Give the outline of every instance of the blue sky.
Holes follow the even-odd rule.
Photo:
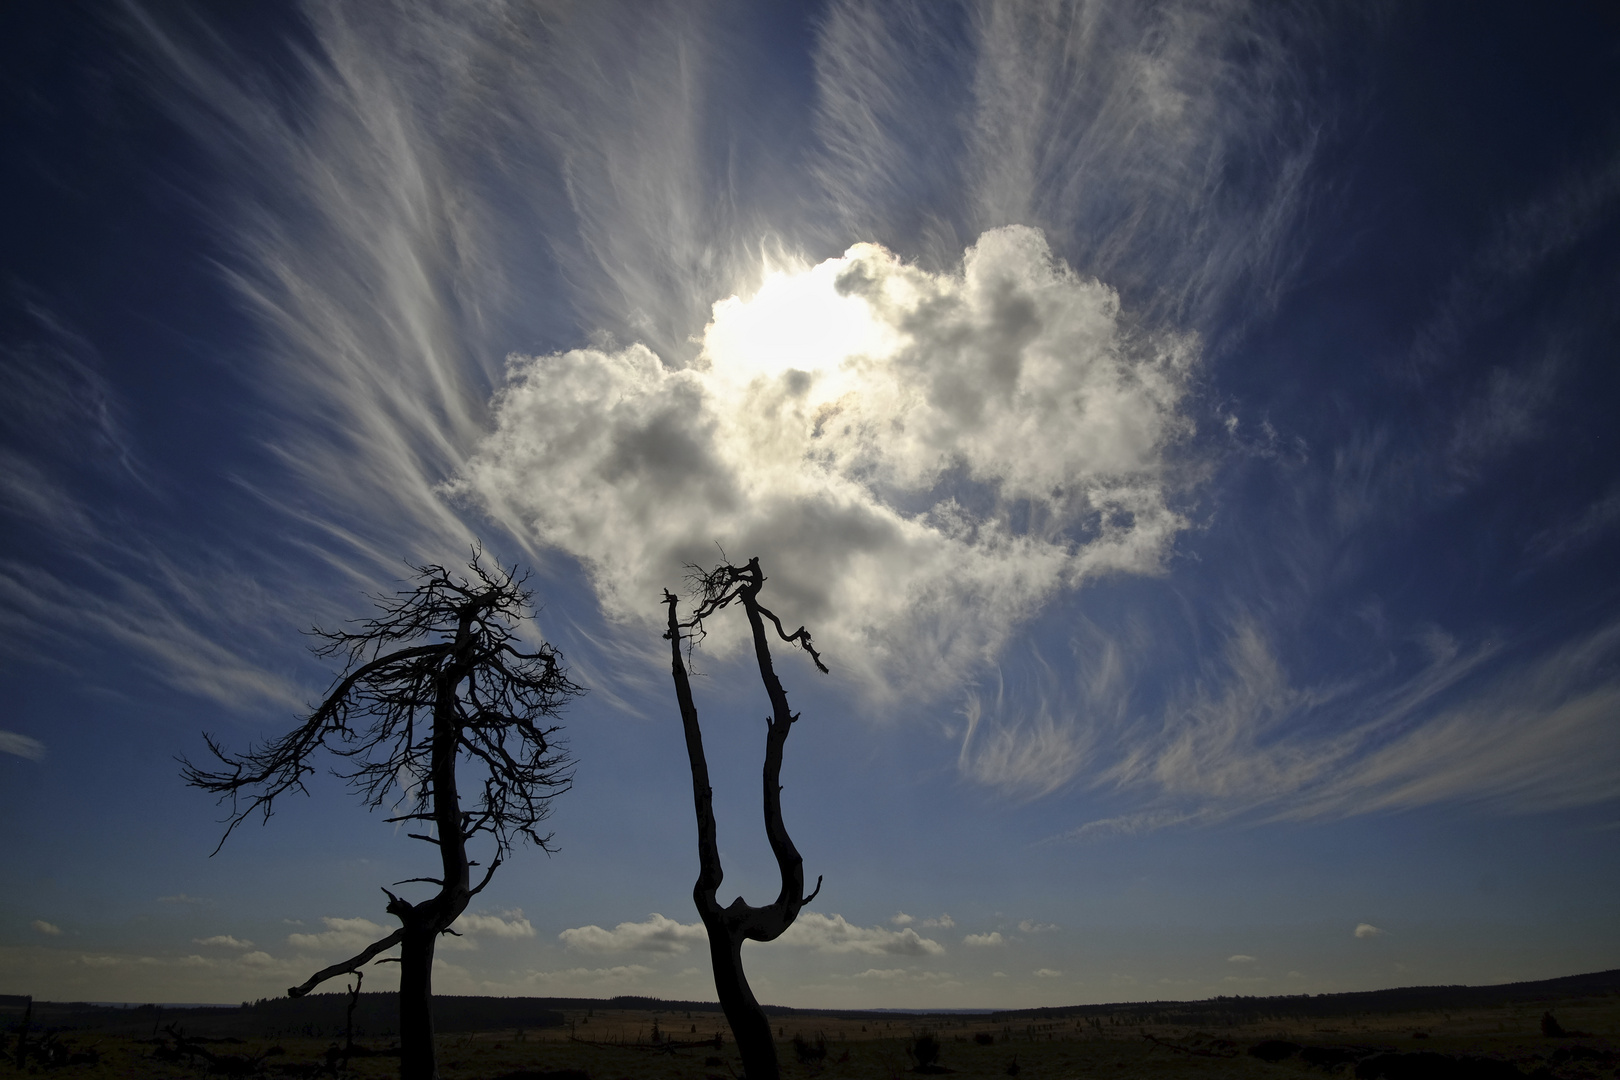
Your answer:
[[[784,772],[787,825],[824,890],[786,938],[745,954],[760,998],[788,1005],[993,1007],[1531,979],[1620,966],[1620,611],[1616,345],[1620,343],[1620,26],[1603,6],[1310,6],[1228,3],[516,4],[17,4],[0,17],[6,154],[0,412],[0,811],[13,870],[0,890],[0,990],[64,999],[231,1002],[275,994],[384,932],[381,886],[419,873],[426,854],[328,780],[213,856],[220,812],[177,776],[208,730],[235,748],[286,728],[327,684],[301,630],[359,616],[416,561],[462,559],[472,543],[534,571],[539,629],[592,692],[565,716],[577,783],[554,807],[557,855],[525,851],[504,866],[438,960],[441,993],[711,996],[690,889],[697,869],[689,781],[658,623],[684,562],[760,556],[777,611],[813,631],[832,674],[787,655],[778,664],[799,709]],[[777,889],[756,800],[765,700],[723,625],[700,652],[698,682],[730,888],[759,903]]]

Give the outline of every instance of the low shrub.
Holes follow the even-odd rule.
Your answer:
[[[807,1041],[800,1034],[796,1034],[791,1042],[798,1060],[801,1064],[810,1065],[819,1064],[825,1060],[827,1053],[825,1036],[819,1033],[813,1042]]]
[[[916,1071],[923,1072],[935,1071],[941,1049],[938,1039],[932,1031],[917,1032],[907,1049],[908,1056],[916,1062]]]

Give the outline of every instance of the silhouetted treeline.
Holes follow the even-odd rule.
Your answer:
[[[1491,1007],[1564,998],[1600,996],[1620,993],[1620,969],[1537,981],[1481,986],[1430,986],[1332,994],[1261,997],[1220,997],[1196,1002],[1162,1001],[1042,1008],[994,1012],[991,1018],[997,1022],[1037,1020],[1111,1020],[1118,1023],[1152,1023],[1197,1025],[1250,1023],[1271,1018],[1319,1018],[1363,1014],[1396,1013]]]
[[[153,1036],[173,1022],[188,1035],[206,1037],[270,1037],[305,1034],[315,1037],[340,1037],[344,1034],[348,994],[328,993],[296,998],[263,999],[238,1006],[185,1006],[163,1005],[119,1006],[84,1003],[34,1002],[34,1027],[40,1030],[92,1029],[130,1036]],[[721,1013],[719,1002],[671,1000],[631,995],[610,998],[559,998],[455,997],[434,995],[436,1016],[442,1002],[444,1019],[437,1026],[442,1033],[550,1027],[564,1023],[563,1010],[597,1011],[642,1010],[674,1016]],[[397,1022],[397,995],[391,992],[361,993],[355,1012],[355,1037],[375,1040],[393,1036]],[[800,1009],[783,1006],[763,1006],[768,1016],[823,1015],[878,1023],[931,1014],[883,1010]],[[26,998],[0,995],[0,1031],[20,1019]]]
[[[34,1002],[34,1025],[45,1030],[94,1029],[122,1035],[152,1036],[171,1023],[190,1036],[280,1037],[285,1036],[341,1037],[347,1022],[348,994],[335,993],[293,998],[264,999],[238,1006],[151,1006],[121,1007],[80,1003]],[[558,1026],[565,1020],[545,999],[434,995],[435,1013],[440,1031],[467,1032]],[[399,1013],[397,992],[361,993],[354,1015],[355,1038],[384,1039],[396,1037]],[[0,999],[0,1009],[10,1003]]]

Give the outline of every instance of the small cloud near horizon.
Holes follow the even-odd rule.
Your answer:
[[[1228,958],[1228,963],[1247,964],[1255,963],[1257,958],[1253,956],[1242,954],[1235,954]]]
[[[1042,968],[1033,972],[1035,977],[1045,979],[1052,979],[1062,977],[1063,971],[1046,968]]]
[[[327,927],[325,931],[313,934],[295,933],[288,936],[288,943],[297,950],[320,953],[351,949],[362,949],[390,934],[389,928],[365,918],[322,917],[321,922]]]
[[[39,933],[49,936],[60,936],[63,932],[60,927],[44,920],[35,919],[31,924],[33,929]]]
[[[201,938],[193,939],[195,943],[206,946],[216,946],[240,949],[253,949],[253,943],[248,940],[239,940],[227,934]]]
[[[569,949],[590,953],[646,952],[677,955],[686,953],[692,945],[707,942],[707,935],[701,923],[684,924],[655,912],[641,922],[621,922],[610,931],[596,925],[565,929],[557,937]]]
[[[895,931],[879,927],[861,927],[851,924],[840,914],[827,915],[804,911],[778,940],[784,944],[808,947],[818,952],[832,954],[896,955],[918,956],[943,954],[946,950],[938,942],[921,936],[910,927]]]
[[[501,938],[532,938],[536,936],[534,928],[521,909],[514,908],[495,915],[464,913],[458,919],[454,927],[464,933],[487,934]]]
[[[1354,931],[1354,936],[1359,939],[1370,938],[1385,935],[1385,931],[1369,923],[1363,922],[1357,925]]]
[[[1005,940],[998,930],[985,934],[969,934],[964,937],[964,944],[973,947],[983,947],[1000,946],[1005,944]]]

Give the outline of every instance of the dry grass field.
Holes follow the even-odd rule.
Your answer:
[[[1247,1077],[1289,1080],[1328,1076],[1450,1079],[1523,1076],[1554,1080],[1620,1077],[1620,997],[1610,996],[1465,1011],[1349,1016],[1327,1021],[1280,1021],[1211,1028],[1069,1019],[1034,1023],[993,1023],[988,1017],[890,1016],[879,1020],[804,1014],[777,1020],[784,1076],[790,1080],[898,1080],[920,1075],[913,1052],[917,1035],[928,1030],[938,1043],[937,1073],[967,1080],[1117,1078]],[[557,1080],[734,1080],[740,1067],[727,1033],[721,1046],[681,1046],[725,1031],[718,1013],[666,1010],[568,1009],[564,1027],[442,1036],[439,1062],[445,1080],[536,1080],[554,1073]],[[192,1078],[222,1075],[379,1078],[397,1075],[397,1062],[385,1057],[357,1058],[336,1074],[322,1067],[331,1039],[302,1037],[204,1043],[217,1061],[174,1059],[172,1040],[143,1040],[84,1032],[60,1032],[54,1039],[66,1052],[99,1057],[99,1061],[53,1066],[32,1062],[21,1074],[66,1080]],[[1559,1038],[1543,1036],[1540,1017],[1549,1005],[1566,1031],[1584,1033]],[[1271,1062],[1249,1051],[1269,1041],[1276,1057]],[[812,1060],[800,1061],[794,1038],[809,1049]],[[0,1065],[0,1080],[12,1068],[9,1060]],[[818,1041],[826,1053],[814,1060]]]

